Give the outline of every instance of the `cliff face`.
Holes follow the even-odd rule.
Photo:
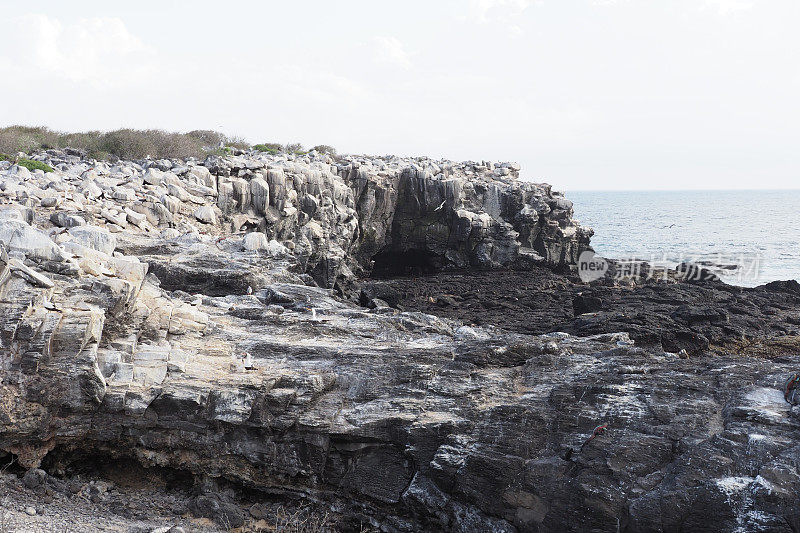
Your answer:
[[[486,269],[512,266],[538,260],[556,268],[576,263],[578,254],[589,247],[590,230],[580,227],[572,218],[572,204],[546,185],[518,181],[518,167],[510,162],[494,167],[490,162],[478,165],[419,161],[410,166],[401,161],[384,168],[375,168],[374,162],[353,164],[340,172],[356,193],[359,222],[359,243],[353,254],[362,261],[376,257],[380,268],[391,270],[407,265],[438,270],[444,268],[475,268]]]
[[[271,156],[210,158],[203,164],[212,172],[204,178],[209,188],[217,191],[216,203],[222,215],[232,218],[232,230],[257,229],[269,238],[288,243],[305,267],[322,286],[333,287],[340,278],[348,279],[352,273],[370,272],[375,259],[379,269],[418,268],[426,269],[510,267],[538,260],[556,268],[574,264],[581,251],[588,248],[591,231],[580,227],[572,218],[572,204],[546,185],[518,181],[518,166],[510,162],[496,165],[414,159],[353,157],[336,161],[324,156],[289,159]],[[190,179],[199,172],[176,168]]]
[[[384,307],[366,309],[334,297],[332,289],[372,265],[497,267],[542,261],[554,266],[569,264],[590,236],[571,220],[571,205],[544,186],[515,182],[513,166],[462,165],[388,160],[291,160],[284,158],[211,158],[204,166],[164,161],[142,168],[135,164],[92,165],[54,153],[49,161],[60,171],[48,175],[2,166],[0,234],[5,250],[0,266],[0,449],[28,468],[72,452],[133,457],[144,464],[165,466],[337,506],[387,531],[513,531],[714,529],[798,527],[797,415],[778,390],[791,363],[741,358],[694,361],[634,347],[625,333],[578,338],[563,334],[527,336]],[[609,430],[583,446],[595,427],[604,422]]]

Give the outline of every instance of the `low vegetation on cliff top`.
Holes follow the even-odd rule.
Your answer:
[[[6,159],[13,160],[15,154],[21,152],[29,154],[38,150],[71,148],[85,152],[90,158],[106,160],[124,159],[205,157],[210,154],[228,154],[238,150],[253,150],[275,154],[282,152],[301,155],[309,152],[300,144],[261,143],[252,146],[242,138],[229,136],[213,130],[196,130],[185,133],[177,133],[154,129],[143,130],[123,129],[108,132],[94,131],[78,133],[70,133],[55,131],[48,128],[16,125],[0,128],[0,156],[7,154]],[[319,145],[310,149],[336,156],[336,150],[329,145]],[[19,165],[26,166],[23,162],[31,160],[19,159]]]
[[[18,158],[18,159],[7,154],[0,153],[0,161],[12,161],[21,166],[26,168],[31,171],[36,170],[41,170],[45,172],[53,172],[54,170],[51,166],[43,162],[24,158]]]

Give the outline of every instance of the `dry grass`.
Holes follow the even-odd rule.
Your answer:
[[[91,157],[98,159],[115,159],[172,158],[205,157],[208,153],[216,151],[222,145],[233,148],[250,149],[249,144],[239,137],[229,137],[221,133],[209,130],[197,130],[186,133],[174,133],[155,129],[145,130],[123,129],[107,132],[93,131],[78,133],[57,132],[46,127],[35,127],[14,125],[0,129],[0,153],[16,154],[18,152],[30,153],[40,149],[71,148],[85,151]]]
[[[59,134],[45,127],[33,127],[16,125],[0,129],[0,152],[4,152],[10,154],[15,154],[18,152],[30,153],[32,151],[44,148],[45,149],[58,147]]]
[[[239,530],[243,533],[324,533],[334,530],[328,512],[320,513],[304,508],[300,508],[292,512],[282,506],[277,509],[273,520],[263,519],[251,522]]]
[[[301,155],[309,152],[299,143],[280,144],[276,143],[265,143],[252,146],[241,137],[231,136],[212,130],[195,130],[185,133],[177,133],[154,129],[143,130],[121,129],[107,132],[95,131],[75,133],[59,132],[43,126],[30,126],[15,125],[0,128],[0,152],[14,156],[19,152],[29,154],[38,150],[72,148],[86,152],[89,157],[100,160],[159,158],[186,158],[190,157],[203,158],[210,153],[227,154],[234,149],[243,150],[254,149],[258,151],[274,154],[282,152]],[[336,157],[336,149],[328,145],[318,145],[311,149]]]
[[[307,512],[302,509],[299,509],[291,514],[281,507],[276,514],[275,530],[284,533],[320,533],[328,530],[328,513],[320,514]]]

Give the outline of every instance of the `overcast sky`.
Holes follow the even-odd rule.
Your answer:
[[[4,0],[0,28],[0,124],[36,124],[70,131],[127,127],[175,130],[216,129],[256,142],[271,141],[333,144],[340,152],[520,161],[525,178],[547,181],[562,189],[800,188],[800,1],[794,0],[465,0],[218,2],[169,0],[44,2]]]

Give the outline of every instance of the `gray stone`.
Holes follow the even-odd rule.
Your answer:
[[[269,242],[265,234],[258,232],[252,232],[245,235],[243,242],[243,248],[247,251],[258,251],[268,249]]]
[[[57,197],[46,197],[41,199],[40,204],[43,207],[55,207],[61,204],[61,199]]]
[[[26,488],[34,490],[44,485],[47,479],[47,475],[45,471],[38,468],[32,468],[27,471],[23,477],[23,484]]]
[[[78,226],[70,228],[68,232],[72,239],[76,242],[87,247],[110,255],[116,247],[116,238],[106,229],[95,226],[90,226]]]
[[[86,225],[86,220],[80,216],[67,213],[67,212],[60,211],[52,214],[50,217],[50,221],[55,225],[59,227],[68,228]]]
[[[194,216],[197,220],[206,224],[215,224],[217,220],[216,215],[212,207],[208,205],[203,206],[199,207],[194,211]]]
[[[6,219],[0,221],[0,242],[7,251],[19,252],[27,257],[40,261],[61,261],[67,258],[61,248],[42,232],[29,226],[25,221]]]

